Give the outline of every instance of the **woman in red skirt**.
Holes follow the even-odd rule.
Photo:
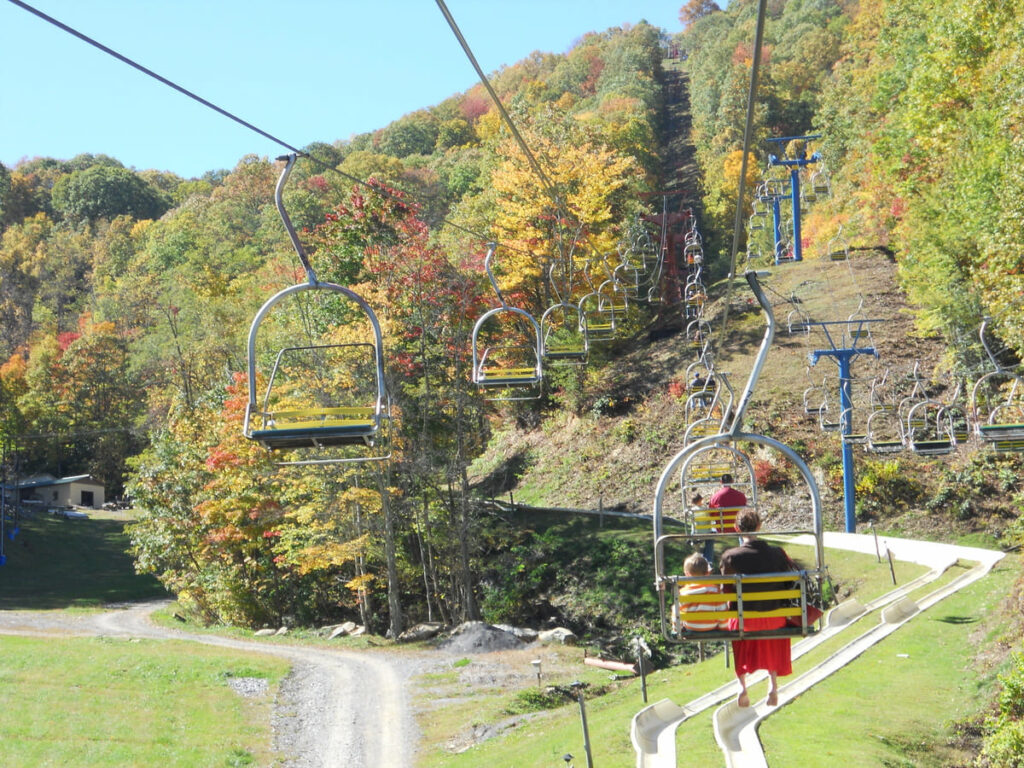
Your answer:
[[[784,572],[793,569],[792,562],[783,549],[758,539],[754,534],[760,529],[761,520],[755,509],[740,510],[735,523],[741,542],[739,546],[725,550],[720,559],[722,574],[750,574]],[[777,677],[791,674],[790,637],[736,640],[732,642],[736,674],[742,688],[736,703],[741,707],[748,707],[750,703],[746,685],[746,675],[758,669],[768,670],[770,680],[770,688],[767,700],[769,707],[778,705],[778,688]],[[744,631],[777,630],[785,625],[786,618],[749,618],[744,621]],[[758,601],[758,608],[765,610],[780,607],[767,601]],[[738,629],[738,619],[729,619],[729,630]],[[749,585],[745,590],[752,591],[761,585]],[[767,584],[762,588],[773,589],[775,585]]]

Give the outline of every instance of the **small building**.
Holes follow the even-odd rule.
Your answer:
[[[98,509],[105,503],[104,486],[90,475],[80,475],[56,479],[53,475],[39,475],[18,483],[16,490],[19,503],[34,503],[56,507],[82,507]]]

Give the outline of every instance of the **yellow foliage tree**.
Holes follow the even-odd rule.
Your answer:
[[[627,202],[643,179],[643,172],[634,158],[580,137],[552,138],[536,130],[527,130],[522,133],[544,175],[543,180],[527,159],[519,145],[510,138],[500,142],[498,153],[501,160],[491,175],[491,184],[497,196],[497,208],[492,228],[498,242],[502,244],[499,284],[503,292],[526,295],[539,304],[543,291],[539,288],[551,259],[564,258],[573,248],[578,253],[612,251],[620,236],[619,222],[623,217]]]

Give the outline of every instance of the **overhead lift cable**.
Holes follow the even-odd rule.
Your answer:
[[[522,151],[528,163],[538,178],[560,214],[566,220],[575,220],[576,216],[570,216],[555,186],[541,167],[536,157],[530,149],[481,67],[453,17],[443,0],[435,0],[438,6],[467,57],[507,127]]]
[[[323,170],[333,172],[346,179],[406,205],[411,201],[416,202],[416,197],[400,190],[401,194],[397,194],[389,189],[349,174],[313,156],[265,130],[208,100],[126,56],[21,0],[8,0],[13,4],[135,69],[189,98],[299,156],[306,158]],[[443,218],[442,222],[485,243],[493,240],[492,236],[477,232]],[[505,249],[518,251],[522,250],[506,244]]]
[[[750,80],[749,84],[745,125],[734,227],[730,258],[730,270],[728,275],[722,324],[722,336],[724,340],[728,321],[729,309],[736,266],[740,235],[743,230],[743,202],[745,193],[748,156],[752,142],[755,101],[757,91],[765,22],[767,0],[759,0]]]

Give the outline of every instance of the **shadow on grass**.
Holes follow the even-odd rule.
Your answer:
[[[7,564],[0,569],[0,610],[40,610],[76,607],[101,607],[109,603],[130,602],[167,597],[166,593],[155,577],[136,575],[132,558],[127,552],[129,542],[123,521],[99,519],[67,519],[40,516],[21,522],[20,531],[13,541],[4,541]]]
[[[516,487],[520,477],[530,465],[530,458],[527,451],[520,451],[504,460],[488,474],[472,486],[476,492],[493,498],[501,495]]]

